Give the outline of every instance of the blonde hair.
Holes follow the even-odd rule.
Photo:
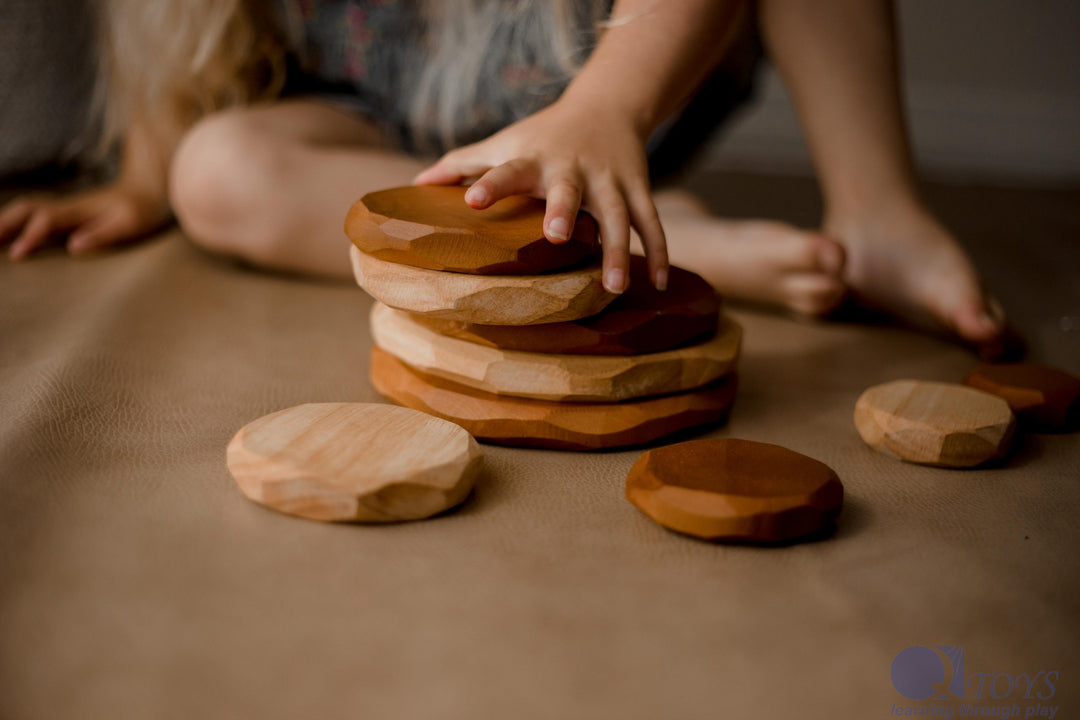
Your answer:
[[[278,96],[284,86],[288,51],[302,53],[300,20],[287,12],[276,18],[269,0],[105,0],[102,20],[99,83],[96,96],[102,119],[102,147],[114,146],[137,117],[161,147],[171,150],[187,128],[204,115],[229,107],[246,105]],[[430,151],[431,128],[446,147],[459,144],[466,128],[477,119],[471,109],[483,84],[502,82],[484,60],[493,53],[507,50],[490,46],[497,39],[551,48],[560,80],[566,81],[577,72],[595,38],[581,36],[581,30],[601,28],[608,3],[604,0],[418,0],[424,21],[424,42],[428,51],[416,73],[408,108],[409,133],[418,149]]]
[[[124,134],[137,117],[158,144],[168,149],[174,146],[184,131],[203,115],[229,107],[244,105],[279,95],[285,80],[286,44],[266,8],[269,3],[258,0],[108,0],[102,4],[100,64],[96,100],[102,116],[102,147],[113,146]]]

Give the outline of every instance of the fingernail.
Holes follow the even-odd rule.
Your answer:
[[[484,204],[488,201],[489,195],[485,188],[481,186],[472,186],[467,192],[465,196],[466,203],[475,204]]]
[[[664,291],[667,289],[668,279],[668,271],[665,267],[656,272],[654,280],[654,285],[657,290]]]
[[[569,234],[569,223],[563,217],[557,217],[550,222],[548,226],[548,232],[550,236],[559,239],[567,239]]]
[[[986,329],[991,331],[995,331],[998,329],[998,325],[995,319],[985,310],[981,312],[979,320],[981,325]]]
[[[624,285],[625,279],[623,270],[618,268],[611,268],[605,274],[605,279],[604,284],[607,291],[613,293],[618,294],[622,293],[625,289]]]
[[[843,266],[844,260],[843,250],[838,246],[831,243],[822,247],[819,256],[821,268],[824,272],[831,274],[839,273]]]
[[[999,301],[995,298],[991,297],[988,300],[991,318],[993,318],[996,326],[1001,327],[1005,320],[1005,312],[1003,307]]]

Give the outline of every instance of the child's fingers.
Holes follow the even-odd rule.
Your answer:
[[[77,254],[100,248],[114,243],[123,238],[131,235],[134,231],[130,219],[120,214],[111,214],[97,217],[84,225],[72,233],[67,244],[67,250],[73,254]]]
[[[650,193],[646,187],[629,194],[628,207],[632,223],[640,235],[648,261],[650,277],[657,290],[666,290],[669,268],[665,234]]]
[[[0,210],[0,243],[4,243],[21,229],[33,213],[34,206],[29,200],[15,200]]]
[[[450,185],[460,183],[466,176],[450,167],[438,163],[427,168],[417,175],[413,180],[413,185]]]
[[[506,197],[517,194],[531,194],[538,190],[539,168],[535,162],[522,159],[514,159],[489,170],[474,183],[465,194],[465,200],[468,205],[476,209],[483,209]]]
[[[53,230],[53,225],[50,214],[47,210],[40,208],[33,212],[23,227],[21,232],[10,247],[9,255],[12,260],[20,260],[43,244],[48,238]]]
[[[599,223],[603,250],[603,285],[608,292],[621,293],[626,289],[629,264],[629,218],[625,203],[622,197],[613,187],[605,192],[600,193],[595,202],[595,214]]]
[[[414,185],[424,185],[429,184],[436,185],[457,184],[470,177],[474,177],[491,169],[491,164],[482,159],[474,152],[464,148],[449,152],[434,164],[419,173],[413,180]]]
[[[579,209],[581,204],[582,194],[579,181],[572,177],[567,176],[557,180],[549,186],[546,192],[546,211],[543,226],[546,237],[553,243],[562,243],[567,241],[572,234]]]

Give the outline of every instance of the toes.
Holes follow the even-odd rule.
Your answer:
[[[983,342],[991,339],[997,334],[998,330],[995,320],[982,302],[964,303],[957,308],[952,317],[946,319],[964,339],[974,342]]]
[[[815,264],[816,269],[834,277],[839,278],[846,263],[846,251],[841,244],[827,237],[819,235],[813,235],[811,241],[814,248]]]
[[[755,239],[758,243],[768,244],[772,262],[779,268],[788,273],[822,273],[839,278],[846,263],[846,251],[842,245],[829,237],[815,232],[810,232],[779,223],[754,223]]]
[[[784,278],[783,285],[786,296],[786,305],[795,312],[801,315],[815,318],[822,317],[838,307],[846,295],[846,285],[834,276],[817,273],[798,273]]]

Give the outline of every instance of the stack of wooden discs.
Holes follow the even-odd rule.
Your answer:
[[[618,297],[603,290],[596,222],[581,213],[570,240],[554,245],[543,236],[544,202],[526,197],[507,198],[482,211],[466,206],[463,187],[405,187],[367,194],[352,207],[346,221],[356,279],[377,301],[371,316],[374,344],[370,376],[377,390],[396,403],[456,422],[482,441],[515,446],[584,450],[639,445],[673,433],[723,421],[732,402],[742,329],[721,313],[715,291],[696,274],[672,267],[666,292],[651,287],[644,258],[632,258],[629,290]]]

